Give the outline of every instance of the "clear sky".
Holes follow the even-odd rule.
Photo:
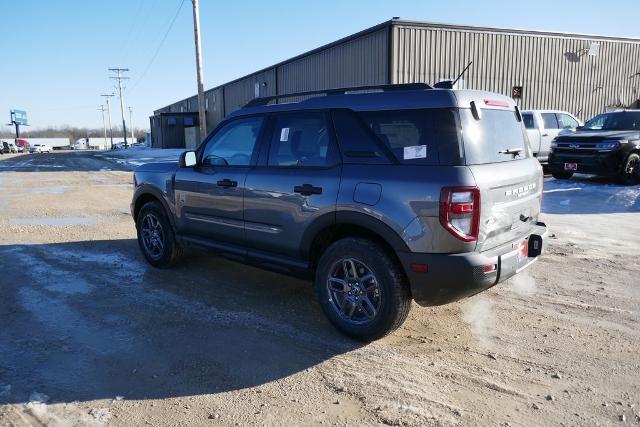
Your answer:
[[[125,97],[125,107],[133,107],[135,127],[149,128],[148,116],[156,109],[196,93],[191,0],[186,0],[176,17],[180,0],[0,0],[0,126],[7,124],[11,107],[27,110],[32,128],[66,125],[102,127],[98,106],[105,101],[99,94],[112,92],[114,83],[109,77],[108,68],[116,66],[130,68]],[[205,83],[207,89],[286,59],[397,16],[404,19],[513,28],[534,29],[623,36],[640,38],[640,0],[576,1],[539,0],[535,1],[461,0],[438,1],[414,0],[290,0],[250,1],[200,0]],[[119,101],[113,97],[112,113],[114,124],[120,123]],[[155,60],[151,61],[174,16],[175,22]]]

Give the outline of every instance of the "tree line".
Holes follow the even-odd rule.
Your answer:
[[[61,138],[65,137],[69,138],[71,144],[81,138],[104,138],[104,130],[101,128],[91,128],[81,127],[63,126],[61,127],[52,127],[30,130],[21,127],[20,135],[24,138]],[[13,129],[0,129],[0,138],[9,138],[13,139],[15,136]],[[146,131],[142,129],[134,129],[134,137],[139,141],[145,140]],[[114,136],[121,136],[121,131],[114,129]],[[130,131],[128,128],[126,136],[130,137]],[[107,130],[107,138],[109,138],[109,133]]]

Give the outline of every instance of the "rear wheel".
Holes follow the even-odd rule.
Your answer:
[[[569,179],[573,176],[573,172],[561,171],[552,171],[551,173],[554,179],[563,180]]]
[[[139,246],[146,260],[155,267],[164,268],[172,266],[178,261],[182,254],[182,249],[176,242],[174,233],[164,209],[160,202],[154,201],[145,204],[141,209],[138,215],[136,223],[138,240]]]
[[[619,178],[620,183],[627,185],[631,185],[636,184],[640,182],[640,157],[637,153],[633,153],[628,156],[626,161],[620,173]]]
[[[335,327],[348,336],[363,341],[370,341],[383,337],[401,326],[408,315],[411,304],[411,299],[407,280],[396,260],[381,246],[373,241],[355,238],[346,238],[333,243],[323,254],[316,269],[315,285],[319,300],[324,313]]]

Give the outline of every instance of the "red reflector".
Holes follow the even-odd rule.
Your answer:
[[[428,272],[428,265],[419,263],[411,263],[411,265],[410,266],[412,271],[418,273],[424,273]]]
[[[490,265],[487,265],[483,266],[483,271],[486,273],[490,273],[496,270],[497,268],[498,267],[494,264]]]
[[[458,203],[456,204],[452,204],[451,207],[451,212],[455,214],[463,214],[472,213],[473,211],[473,203]]]
[[[490,106],[500,107],[505,108],[509,108],[509,104],[506,102],[498,100],[494,100],[486,99],[484,101],[485,105]]]

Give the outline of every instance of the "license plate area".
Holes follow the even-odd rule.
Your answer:
[[[564,170],[571,171],[577,171],[578,167],[578,164],[576,163],[564,163]]]

